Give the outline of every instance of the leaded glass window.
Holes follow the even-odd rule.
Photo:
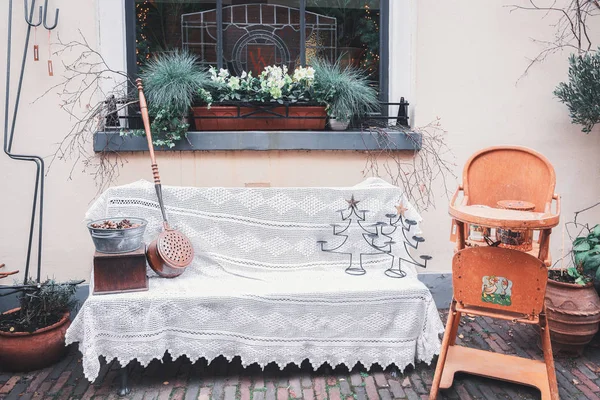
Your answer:
[[[233,73],[240,74],[243,70],[258,73],[267,65],[284,64],[292,69],[299,65],[308,64],[317,56],[360,67],[369,73],[371,79],[385,91],[385,69],[380,65],[386,49],[380,45],[383,40],[387,44],[386,22],[382,18],[382,10],[386,8],[388,0],[126,0],[131,23],[136,28],[128,27],[129,35],[134,34],[136,46],[130,48],[129,69],[135,75],[136,68],[158,53],[178,49],[186,49],[196,54],[204,65],[227,68]]]

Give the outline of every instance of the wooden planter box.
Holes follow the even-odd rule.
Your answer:
[[[139,249],[131,252],[114,254],[96,252],[94,256],[94,295],[144,291],[148,291],[148,279],[146,273],[146,255],[145,246],[142,245]]]
[[[209,107],[192,107],[193,117],[206,117],[194,119],[196,131],[237,131],[248,130],[252,131],[275,130],[325,130],[327,114],[324,106],[276,106],[271,108],[256,106],[213,106]],[[298,117],[310,117],[308,118],[296,118]]]

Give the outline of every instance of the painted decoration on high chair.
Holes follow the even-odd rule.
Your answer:
[[[506,306],[511,306],[511,299],[513,282],[504,277],[496,276],[483,276],[482,281],[482,301],[485,302]]]

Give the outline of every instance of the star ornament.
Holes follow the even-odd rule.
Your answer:
[[[405,204],[401,203],[395,207],[397,211],[398,215],[405,217],[405,212],[409,210],[403,205]]]
[[[355,200],[354,196],[352,195],[350,200],[346,200],[348,203],[349,204],[348,209],[356,209],[358,204],[360,201]]]

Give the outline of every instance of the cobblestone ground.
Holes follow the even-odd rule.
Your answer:
[[[190,400],[277,400],[300,399],[362,400],[427,399],[434,368],[423,364],[408,368],[401,374],[394,368],[381,369],[375,366],[369,370],[359,367],[349,370],[342,366],[333,369],[325,365],[313,371],[306,361],[299,367],[291,365],[282,370],[272,364],[263,371],[256,364],[244,369],[238,358],[229,363],[221,357],[208,364],[204,359],[193,364],[184,358],[172,360],[167,356],[162,362],[154,361],[145,369],[135,364],[130,375],[131,399]],[[50,368],[25,374],[0,374],[0,400],[57,399],[117,399],[118,365],[114,362],[104,366],[97,381],[91,384],[82,376],[81,355],[74,346],[66,359]],[[465,317],[459,332],[458,344],[497,352],[541,359],[541,352],[537,346],[538,337],[533,327],[477,317]],[[582,357],[572,358],[556,356],[556,367],[561,399],[600,399],[600,336],[588,346]],[[445,399],[540,399],[539,392],[531,388],[465,375],[458,375],[452,388],[442,392]],[[446,312],[440,311],[444,320]]]

